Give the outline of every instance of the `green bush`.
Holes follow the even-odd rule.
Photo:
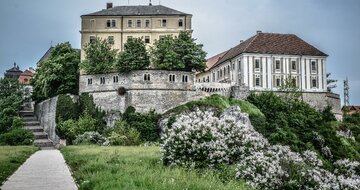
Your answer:
[[[145,142],[146,141],[151,141],[149,142],[158,141],[160,138],[160,130],[158,126],[158,121],[160,118],[160,114],[155,113],[155,111],[153,110],[149,112],[145,113],[139,113],[131,106],[126,109],[126,110],[123,115],[122,119],[126,122],[130,128],[134,128],[135,129],[140,133],[140,137],[141,141]]]
[[[70,120],[63,121],[59,123],[58,124],[56,128],[56,133],[59,137],[61,139],[66,139],[68,144],[72,144],[72,140],[74,140],[76,136],[75,130],[77,126],[77,121],[72,119],[68,119]]]
[[[59,95],[58,98],[56,108],[56,122],[63,121],[71,119],[77,119],[78,117],[79,107],[78,109],[78,104],[73,102],[72,98],[68,95]]]
[[[120,145],[124,146],[139,145],[140,143],[140,133],[134,128],[129,127],[127,123],[124,121],[123,121],[119,120],[121,121],[117,121],[114,128],[111,132],[108,138],[111,145]]]
[[[88,145],[92,144],[99,145],[104,145],[104,146],[108,145],[108,139],[97,132],[91,131],[87,132],[83,133],[85,134],[79,135],[78,135],[74,141],[74,144],[77,145],[81,144],[84,145]]]
[[[28,130],[23,128],[15,128],[13,129],[12,129],[8,132],[0,135],[0,144],[3,145],[30,145],[33,143],[34,139],[34,137],[31,131]]]
[[[9,130],[11,127],[13,123],[14,118],[19,115],[17,113],[17,112],[18,111],[13,108],[10,107],[6,108],[0,112],[0,134],[5,132]]]
[[[20,117],[17,116],[13,118],[12,127],[13,128],[20,128],[24,127],[25,123],[24,125],[24,120]]]

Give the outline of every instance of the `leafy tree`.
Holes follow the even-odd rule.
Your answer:
[[[301,96],[301,91],[296,85],[292,79],[291,76],[289,76],[280,87],[279,91],[280,90],[283,94],[282,95],[287,101],[298,100]]]
[[[337,83],[336,85],[337,80],[329,78],[331,74],[332,73],[328,73],[326,74],[327,80],[327,90],[328,92],[332,92],[332,89],[337,87]]]
[[[168,70],[181,70],[185,68],[184,64],[181,60],[178,54],[175,49],[175,41],[173,37],[169,35],[164,37],[159,40],[155,41],[154,45],[151,52],[152,52],[152,60],[155,67],[155,68],[159,69]]]
[[[37,66],[37,71],[35,75],[31,82],[34,88],[33,93],[33,99],[38,101],[58,95],[67,93],[76,94],[78,93],[78,86],[79,80],[78,78],[79,72],[80,52],[72,48],[69,42],[65,42],[57,45],[53,50],[48,60],[40,62]]]
[[[125,43],[123,52],[120,52],[118,60],[116,67],[120,73],[132,71],[130,70],[139,70],[144,69],[150,65],[150,59],[144,42],[139,38],[130,38],[132,39],[128,39],[127,43]]]
[[[88,74],[99,74],[112,72],[114,68],[114,64],[116,60],[117,50],[113,49],[112,50],[112,46],[107,40],[103,40],[97,37],[94,41],[89,43],[85,45],[84,50],[86,54],[85,56],[85,60],[81,63],[80,67]]]
[[[191,37],[191,33],[189,32],[181,31],[178,37],[175,38],[175,51],[178,55],[181,60],[181,61],[185,66],[185,70],[188,71],[196,70],[197,71],[202,71],[207,68],[206,67],[206,52],[202,50],[203,45],[201,44],[196,44],[194,39]]]

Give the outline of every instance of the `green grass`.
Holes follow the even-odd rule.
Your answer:
[[[80,186],[79,190],[92,189],[102,189],[106,190],[113,189],[127,189],[131,190],[135,189],[150,190],[179,190],[188,189],[221,190],[250,189],[245,183],[234,179],[235,171],[233,167],[226,167],[222,172],[211,170],[203,170],[199,171],[189,170],[180,167],[170,168],[163,165],[160,160],[160,152],[159,147],[110,147],[88,146],[68,146],[61,149],[67,163],[71,168],[75,179]]]
[[[33,146],[0,146],[0,185],[11,175],[12,175],[21,164],[26,161],[27,158],[32,154],[38,150],[38,148]]]

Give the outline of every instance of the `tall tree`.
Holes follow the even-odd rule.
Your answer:
[[[155,68],[159,69],[170,70],[181,70],[185,68],[185,66],[178,54],[175,50],[175,43],[176,43],[173,37],[169,35],[165,36],[159,40],[155,41],[154,45],[151,50],[152,54],[152,60],[155,67]]]
[[[206,67],[206,52],[202,50],[203,45],[201,44],[196,44],[196,39],[193,39],[190,32],[182,31],[181,31],[178,37],[175,38],[175,51],[178,55],[181,60],[181,61],[185,66],[185,70],[187,71],[191,71],[193,70],[198,71],[202,71],[207,68]]]
[[[60,94],[67,94],[65,93],[78,94],[78,84],[80,56],[80,52],[72,48],[69,42],[65,42],[57,45],[53,50],[48,60],[40,62],[37,66],[37,70],[31,82],[34,88],[33,93],[33,99],[38,101]]]
[[[117,70],[121,73],[126,72],[128,72],[132,70],[138,70],[147,68],[150,64],[150,60],[148,52],[147,52],[145,44],[143,40],[139,38],[130,38],[124,45],[124,51],[120,52],[116,66]]]
[[[84,50],[86,55],[85,56],[85,60],[81,63],[80,68],[84,70],[87,74],[99,74],[112,72],[114,69],[114,65],[116,60],[117,50],[112,48],[112,46],[107,40],[103,40],[97,37],[94,41],[89,43],[85,45]]]

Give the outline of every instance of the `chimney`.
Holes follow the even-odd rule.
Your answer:
[[[113,8],[113,3],[107,3],[106,5],[106,9],[109,9]]]
[[[262,32],[263,31],[259,30],[256,32],[257,34],[262,33]]]

